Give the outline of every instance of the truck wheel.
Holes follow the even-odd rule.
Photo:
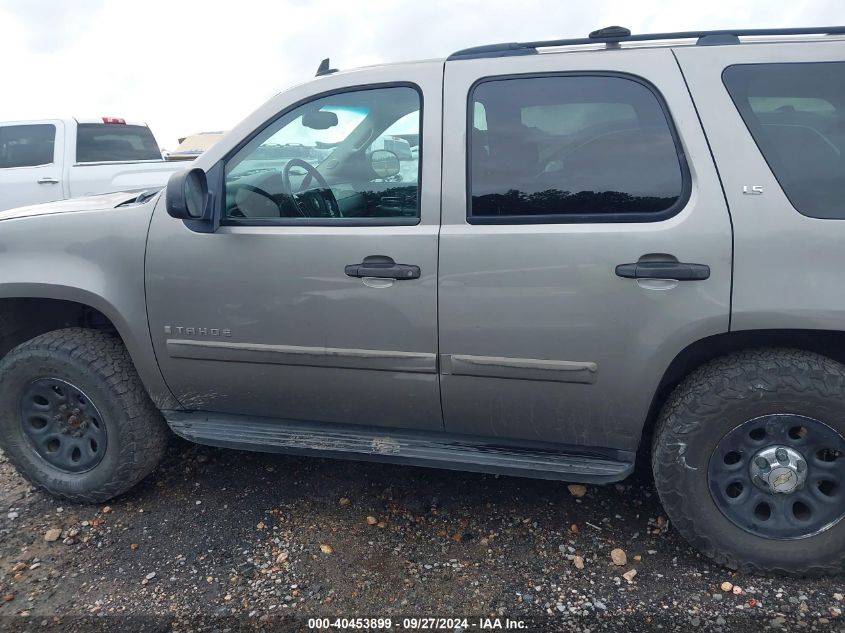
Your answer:
[[[681,534],[704,554],[731,568],[754,572],[772,572],[800,576],[836,574],[845,570],[845,430],[845,366],[818,354],[790,349],[756,349],[717,358],[689,375],[675,390],[662,410],[655,433],[652,460],[656,486],[667,514]]]
[[[166,425],[144,389],[126,349],[117,336],[90,329],[71,328],[46,333],[21,344],[0,361],[0,444],[10,460],[29,481],[55,495],[75,502],[88,503],[102,502],[126,491],[152,471],[163,456],[169,436]]]

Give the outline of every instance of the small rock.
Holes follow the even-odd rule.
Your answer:
[[[263,521],[261,521],[257,524],[256,529],[260,531],[265,529],[265,525]]]
[[[14,520],[15,519],[19,517],[19,513],[14,511],[11,511],[7,513],[7,518]]]
[[[345,497],[341,497],[339,501],[339,505],[342,507],[346,507],[350,505],[351,502],[349,498]]]
[[[2,598],[3,602],[7,603],[13,601],[15,597],[13,594],[5,594]]]
[[[624,550],[618,548],[614,548],[610,554],[612,560],[615,565],[619,566],[623,566],[627,564],[627,556]]]
[[[382,529],[386,528],[386,522],[382,521],[380,521],[376,524],[378,528]]]
[[[585,496],[587,489],[585,485],[581,484],[571,484],[567,486],[571,495],[578,498]]]
[[[735,585],[732,590],[733,595],[742,595],[743,593],[743,589],[739,586]]]
[[[328,555],[333,553],[333,549],[331,545],[327,544],[320,544],[320,549],[322,553]]]
[[[22,562],[17,562],[12,568],[12,572],[15,573],[20,572],[26,569],[28,566],[26,563]]]
[[[277,564],[281,564],[286,563],[289,557],[289,553],[285,551],[286,552],[282,552],[277,556],[276,561]]]
[[[378,524],[378,520],[376,517],[372,516],[367,516],[366,519],[367,524],[373,526],[371,525],[376,525]]]
[[[101,510],[103,514],[107,514],[112,512],[112,510],[111,506],[105,506]]]
[[[156,572],[150,572],[145,576],[145,580],[149,581],[156,577]]]
[[[55,542],[60,538],[61,534],[61,529],[55,528],[47,531],[44,536],[44,540],[48,542]]]
[[[634,558],[634,560],[638,562],[642,560],[642,556],[640,555],[636,555],[632,558]]]
[[[577,569],[582,570],[584,569],[585,565],[583,557],[576,555],[573,560],[574,565]]]
[[[837,618],[841,616],[842,615],[842,611],[840,608],[836,607],[831,607],[829,610],[832,617]]]
[[[830,621],[829,619],[824,617],[820,617],[818,620],[818,623],[822,625],[826,625],[830,623]]]
[[[728,581],[724,581],[721,585],[720,587],[723,592],[729,592],[733,589],[733,585],[732,583]]]
[[[130,543],[130,548],[133,552],[134,551],[138,549],[138,545],[136,543],[132,543],[131,545]]]
[[[834,593],[833,596],[834,599],[841,602],[845,597],[842,593]]]
[[[578,534],[579,533],[579,529],[577,525],[578,524],[572,524],[570,527],[570,532],[574,534]]]
[[[637,574],[637,570],[635,569],[631,569],[623,574],[622,576],[625,580],[629,582],[629,583],[633,581]]]

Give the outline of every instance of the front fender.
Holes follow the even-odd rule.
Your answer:
[[[159,370],[152,348],[146,313],[144,286],[144,263],[146,240],[150,219],[156,198],[148,203],[126,207],[29,216],[0,221],[0,298],[43,298],[77,302],[98,310],[110,320],[123,340],[148,393],[159,408],[172,408],[176,403]]]

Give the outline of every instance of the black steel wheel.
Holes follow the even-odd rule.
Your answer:
[[[75,502],[96,503],[110,499],[126,491],[152,471],[164,453],[169,436],[165,423],[150,399],[121,340],[112,333],[80,328],[70,328],[42,334],[16,347],[0,360],[0,449],[27,479],[53,494]]]
[[[722,513],[737,526],[755,535],[775,539],[798,539],[814,535],[833,526],[845,516],[845,491],[843,487],[842,458],[845,453],[845,438],[825,423],[812,418],[790,414],[777,414],[757,417],[738,426],[721,438],[708,463],[708,476],[711,495]]]
[[[673,526],[701,552],[723,564],[749,572],[766,572],[802,576],[845,573],[845,372],[845,365],[817,353],[785,348],[762,348],[740,351],[713,360],[690,373],[665,402],[653,434],[652,461],[657,491]]]
[[[20,422],[24,433],[28,438],[35,453],[51,465],[66,473],[81,473],[96,467],[102,460],[107,448],[107,429],[100,412],[91,398],[79,388],[64,380],[52,377],[36,379],[28,385],[21,396],[20,407]]]

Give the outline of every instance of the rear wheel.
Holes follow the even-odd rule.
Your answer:
[[[803,575],[841,573],[845,566],[845,367],[825,357],[796,349],[751,350],[720,358],[695,371],[673,392],[663,409],[655,433],[652,455],[656,486],[668,515],[680,532],[705,554],[728,566],[747,570]]]
[[[22,474],[32,482],[53,494],[73,501],[94,503],[106,500],[127,490],[153,470],[163,455],[169,436],[166,426],[144,389],[125,348],[116,336],[89,329],[74,328],[49,332],[20,345],[0,361],[0,445]]]

